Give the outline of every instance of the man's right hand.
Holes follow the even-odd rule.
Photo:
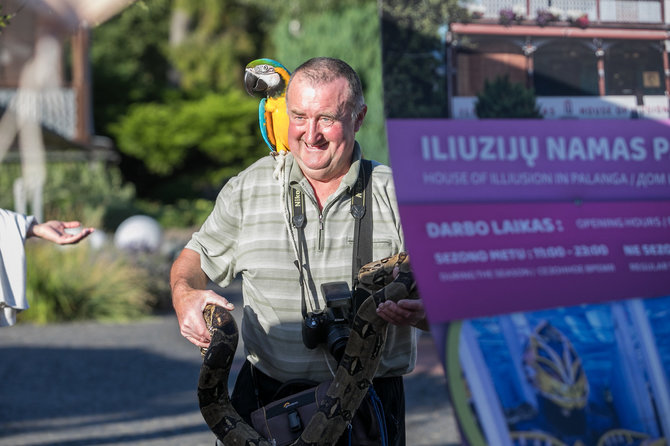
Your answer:
[[[230,311],[234,310],[234,305],[213,291],[205,289],[209,280],[200,267],[200,258],[198,253],[189,249],[183,249],[171,268],[170,282],[172,291],[172,302],[178,319],[181,335],[198,347],[208,347],[211,338],[203,317],[203,310],[207,304],[213,304],[221,306]]]

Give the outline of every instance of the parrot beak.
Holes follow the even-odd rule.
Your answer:
[[[244,78],[245,89],[249,95],[254,96],[259,96],[255,93],[264,91],[269,87],[266,83],[254,74],[246,70]]]

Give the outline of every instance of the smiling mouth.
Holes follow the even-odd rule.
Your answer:
[[[328,144],[326,143],[314,144],[308,144],[303,142],[306,149],[311,150],[325,150],[328,146]]]

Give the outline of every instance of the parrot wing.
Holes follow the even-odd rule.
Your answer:
[[[288,140],[288,116],[286,108],[285,95],[290,73],[282,64],[271,59],[262,58],[252,61],[245,67],[245,89],[252,96],[262,96],[259,106],[259,125],[263,139],[272,152],[289,151]]]
[[[264,141],[271,151],[276,151],[276,144],[273,131],[272,130],[272,119],[270,116],[269,125],[265,107],[267,100],[268,99],[264,98],[260,101],[258,110],[259,124],[261,135]],[[268,124],[270,127],[270,131],[268,131]]]

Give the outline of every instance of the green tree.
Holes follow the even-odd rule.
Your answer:
[[[110,136],[109,126],[123,116],[131,104],[145,102],[162,101],[169,87],[168,75],[170,63],[165,54],[168,45],[170,16],[172,0],[152,0],[149,7],[144,1],[135,3],[108,22],[92,29],[90,56],[91,60],[95,126],[98,134]]]
[[[464,18],[466,13],[456,0],[385,0],[382,4],[382,38],[384,91],[386,114],[389,118],[445,117],[447,110],[445,34],[450,23]]]
[[[496,77],[493,81],[486,80],[483,90],[477,96],[477,101],[475,105],[475,112],[479,118],[516,118],[514,119],[522,118],[541,119],[542,117],[536,103],[536,99],[534,90],[528,89],[519,83],[511,83],[508,75]]]
[[[166,54],[169,37],[172,0],[153,0],[149,2],[136,2],[109,21],[92,29],[90,54],[92,73],[94,126],[97,134],[109,137],[116,143],[116,135],[112,133],[111,127],[121,119],[132,105],[140,103],[161,102],[177,92],[171,87],[168,76],[171,66]],[[148,172],[141,160],[125,153],[122,147],[117,144],[121,157],[120,168],[126,181],[133,184],[139,196],[151,195],[152,189],[160,184],[160,180]]]
[[[193,94],[201,94],[207,91],[226,91],[232,89],[239,89],[242,85],[243,67],[261,51],[264,35],[261,29],[264,14],[255,6],[232,0],[175,0],[172,18],[173,29],[168,57],[178,73],[178,82],[180,88]]]
[[[261,57],[274,57],[291,68],[312,56],[335,56],[348,61],[361,75],[369,110],[366,122],[358,136],[367,157],[384,162],[388,160],[384,124],[381,79],[381,62],[378,15],[375,0],[341,0],[276,2],[267,0],[155,0],[131,7],[118,17],[96,29],[93,42],[94,83],[104,94],[94,94],[97,124],[104,134],[112,136],[123,156],[122,168],[125,177],[135,184],[138,196],[176,202],[180,197],[211,196],[227,178],[267,153],[260,136],[256,110],[259,101],[243,93],[243,67],[251,60]]]
[[[257,8],[246,7],[234,0],[208,0],[200,2],[181,0],[156,0],[129,8],[116,18],[97,29],[93,45],[94,83],[103,93],[93,95],[99,115],[95,117],[103,133],[113,137],[122,156],[122,167],[125,177],[135,184],[138,196],[172,202],[182,197],[212,196],[226,179],[265,154],[257,127],[256,101],[242,93],[243,66],[259,54],[263,34],[259,30],[259,13]]]

